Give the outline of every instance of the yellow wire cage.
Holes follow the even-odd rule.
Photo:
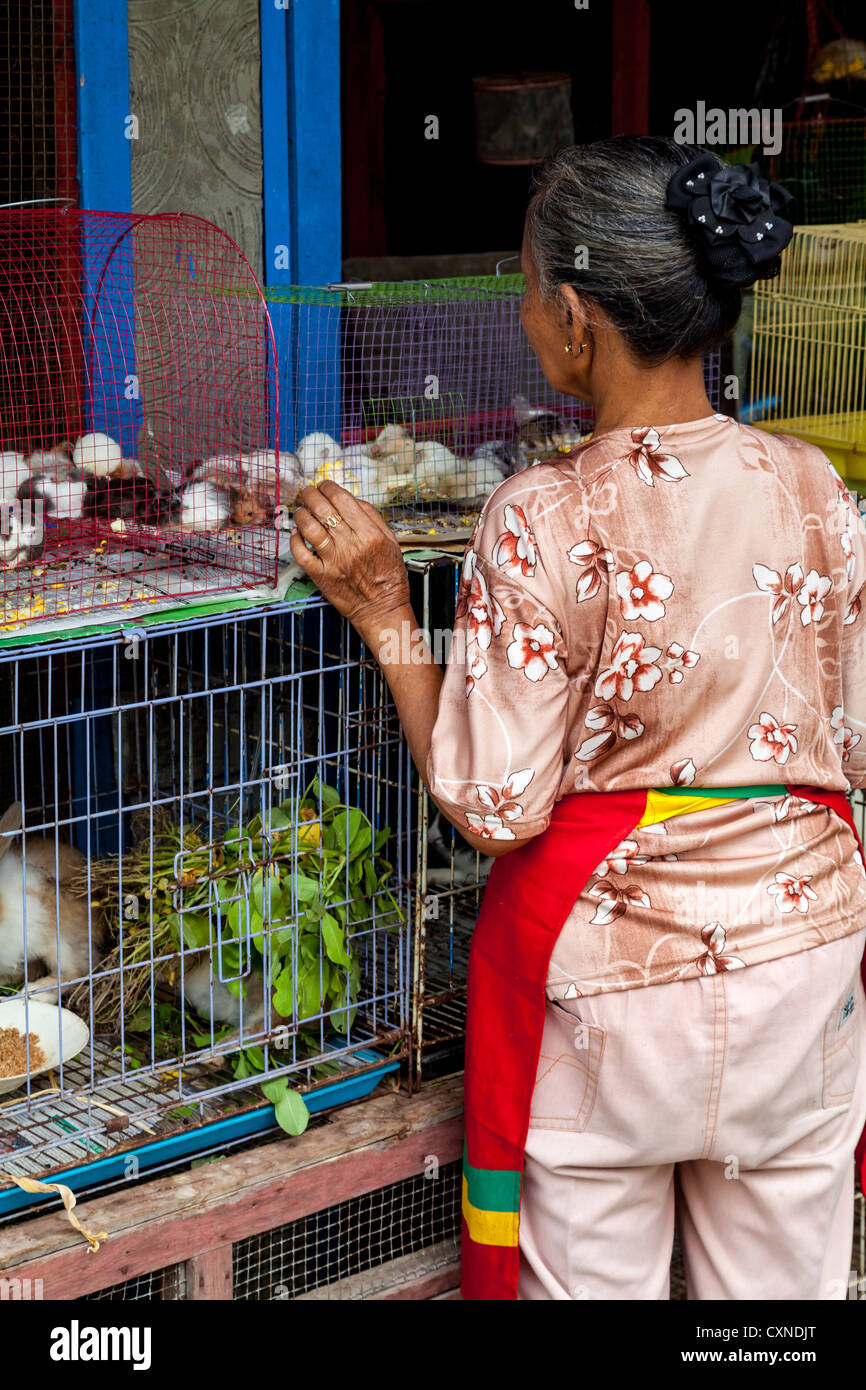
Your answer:
[[[756,283],[753,340],[750,375],[751,422],[772,432],[793,434],[820,447],[847,480],[866,480],[866,279],[866,221],[840,225],[815,225],[799,227],[783,257],[778,279]]]

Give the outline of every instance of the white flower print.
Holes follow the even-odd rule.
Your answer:
[[[635,866],[646,864],[648,858],[638,855],[638,845],[636,841],[625,839],[614,850],[610,852],[596,869],[595,874],[600,877],[605,876],[612,872],[621,875],[626,875],[629,865]]]
[[[487,664],[484,659],[477,653],[468,660],[468,665],[465,692],[468,699],[477,682],[487,671]]]
[[[596,542],[587,539],[570,547],[567,553],[569,561],[582,567],[582,572],[576,584],[576,596],[579,603],[594,597],[599,592],[602,582],[614,568],[614,561],[611,551],[603,548]]]
[[[765,801],[756,799],[751,802],[752,808],[756,811],[764,807],[772,806],[774,821],[779,822],[787,818],[791,811],[798,807],[805,811],[810,811],[816,809],[817,803],[789,794],[774,801]]]
[[[802,585],[797,594],[798,601],[803,607],[800,615],[802,625],[806,626],[810,623],[820,621],[824,613],[824,599],[832,587],[832,580],[828,577],[819,575],[817,570],[813,569],[808,572]]]
[[[588,895],[600,898],[599,906],[590,921],[591,925],[605,925],[623,915],[629,905],[651,907],[651,902],[648,895],[640,889],[625,887],[616,887],[604,879],[597,879],[587,890]]]
[[[491,595],[484,574],[475,566],[467,598],[468,612],[468,626],[469,640],[475,642],[482,651],[487,650],[493,638],[499,635],[505,619],[504,611],[496,598]]]
[[[841,546],[845,560],[847,577],[849,581],[854,577],[856,561],[854,552],[853,537],[850,530],[847,529],[841,532],[840,539]]]
[[[798,726],[794,724],[780,724],[770,713],[762,712],[757,723],[753,724],[748,731],[748,738],[752,740],[749,751],[753,759],[760,762],[773,760],[778,764],[783,765],[787,763],[791,753],[797,753],[798,741],[794,735]]]
[[[476,784],[476,793],[482,805],[506,822],[517,819],[523,815],[523,807],[515,800],[528,786],[534,775],[534,769],[526,768],[512,774],[506,783],[498,787],[491,784]]]
[[[691,966],[695,965],[699,974],[705,976],[745,967],[745,961],[736,956],[723,954],[726,942],[726,931],[720,922],[716,921],[705,925],[701,931],[701,938],[707,950],[693,961],[687,962],[678,973],[679,978],[685,974]]]
[[[543,624],[537,624],[534,628],[524,623],[515,623],[513,629],[513,639],[506,651],[507,662],[512,668],[523,670],[524,675],[533,682],[539,682],[547,675],[548,671],[557,669],[556,642],[556,635]]]
[[[591,708],[585,716],[585,725],[596,732],[581,744],[574,756],[581,761],[589,761],[618,739],[629,741],[641,736],[644,732],[645,726],[636,714],[619,714],[610,703],[604,703]]]
[[[575,753],[575,758],[581,761],[586,762],[597,756],[606,748],[612,745],[616,737],[614,730],[610,729],[604,732],[596,734],[583,741]]]
[[[668,672],[669,682],[679,684],[683,679],[683,671],[694,667],[700,659],[700,654],[683,648],[682,644],[672,643],[665,649],[663,666]]]
[[[674,585],[669,576],[653,570],[651,562],[643,560],[636,563],[631,570],[618,573],[615,582],[622,616],[627,621],[645,620],[655,621],[665,616],[665,601],[673,593]]]
[[[786,570],[784,580],[778,572],[758,563],[753,566],[753,577],[758,588],[774,595],[776,600],[773,605],[771,616],[773,625],[777,623],[786,613],[793,597],[799,593],[804,581],[803,567],[798,563],[790,564]]]
[[[502,840],[510,840],[516,838],[509,826],[505,825],[498,814],[492,813],[482,816],[473,812],[466,812],[467,827],[475,834],[483,838]]]
[[[504,516],[506,530],[500,536],[493,551],[493,562],[509,576],[515,577],[532,578],[535,573],[537,558],[535,538],[526,514],[521,506],[505,505]]]
[[[660,451],[660,434],[655,428],[650,427],[632,430],[632,440],[636,446],[627,456],[638,476],[646,485],[653,487],[656,479],[675,482],[690,476],[678,458]]]
[[[852,625],[857,619],[861,610],[861,599],[859,594],[847,604],[845,614],[843,620],[843,625]]]
[[[652,690],[662,676],[662,671],[655,663],[661,653],[659,648],[645,647],[643,634],[622,632],[617,639],[612,652],[610,666],[601,671],[596,681],[594,692],[600,699],[607,700],[617,697],[625,702],[631,699],[635,691],[644,692]]]
[[[696,773],[695,763],[690,757],[676,761],[670,768],[671,781],[675,785],[688,786],[693,784]]]
[[[468,699],[475,685],[487,672],[487,665],[481,653],[489,649],[492,640],[500,634],[505,618],[504,611],[496,599],[491,595],[486,581],[477,564],[477,557],[473,549],[469,548],[465,554],[457,601],[456,618],[467,616],[466,662],[467,668],[465,692]]]
[[[810,885],[812,874],[798,877],[782,872],[778,872],[774,875],[775,881],[767,887],[767,892],[776,898],[776,906],[783,915],[796,911],[803,915],[809,912],[809,900],[817,901],[817,895]]]
[[[842,762],[848,761],[853,750],[861,740],[861,736],[854,734],[852,729],[844,724],[843,706],[837,706],[832,712],[830,723],[834,731],[833,740],[834,744],[842,746]]]

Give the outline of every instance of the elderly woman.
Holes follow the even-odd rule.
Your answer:
[[[304,492],[292,554],[380,658],[417,766],[438,808],[478,850],[496,857],[474,937],[469,972],[464,1179],[464,1296],[503,1299],[667,1299],[675,1220],[692,1299],[844,1299],[851,1255],[854,1152],[866,1112],[861,965],[866,939],[866,873],[844,792],[866,782],[866,647],[861,606],[866,540],[844,484],[817,448],[715,414],[705,391],[701,357],[737,323],[743,287],[775,274],[790,232],[785,193],[756,174],[666,140],[630,137],[564,150],[541,169],[526,221],[524,327],[552,388],[594,404],[594,435],[573,452],[507,478],[486,501],[465,555],[452,658],[445,674],[392,635],[414,629],[406,572],[395,539],[376,510],[329,482]]]

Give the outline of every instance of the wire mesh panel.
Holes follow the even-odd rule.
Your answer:
[[[296,460],[298,475],[306,484],[330,477],[386,510],[390,522],[401,534],[457,533],[468,526],[486,496],[506,475],[539,459],[571,450],[589,428],[590,414],[584,404],[551,391],[520,326],[522,276],[501,277],[266,292],[279,350],[282,442]]]
[[[162,595],[222,591],[275,578],[277,544],[273,519],[278,500],[279,471],[270,446],[277,420],[273,343],[267,313],[251,269],[231,239],[205,220],[180,214],[148,217],[67,210],[0,211],[0,557],[5,621],[102,608],[114,603]]]
[[[548,384],[521,325],[522,275],[354,286],[268,290],[266,296],[278,347],[282,460],[287,498],[295,480],[299,486],[332,478],[383,509],[400,536],[465,536],[486,496],[508,475],[534,463],[569,453],[592,428],[592,411],[585,403],[557,392]],[[705,374],[713,403],[719,400],[719,357],[708,355]]]
[[[185,1266],[181,1264],[166,1267],[102,1289],[92,1294],[83,1296],[83,1301],[173,1301],[186,1299],[186,1289]]]
[[[866,221],[847,225],[796,228],[777,279],[756,284],[751,380],[752,420],[768,429],[795,434],[820,446],[844,475],[856,479],[866,475]]]
[[[265,611],[14,651],[0,653],[0,776],[11,804],[0,826],[0,1092],[0,1145],[4,1170],[22,1175],[97,1159],[182,1125],[262,1102],[261,1080],[287,1128],[298,1122],[286,1081],[316,1086],[400,1052],[406,1031],[406,809],[409,783],[405,745],[383,679],[348,626],[320,598],[304,596]]]
[[[446,1245],[454,1252],[460,1231],[461,1164],[445,1164],[434,1176],[417,1175],[312,1214],[297,1221],[235,1243],[233,1254],[235,1299],[295,1299],[340,1283],[381,1265],[430,1247]]]

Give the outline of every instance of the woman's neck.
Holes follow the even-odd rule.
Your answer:
[[[596,435],[625,427],[646,425],[661,426],[691,421],[711,416],[715,413],[705,390],[702,359],[698,358],[685,362],[677,360],[652,368],[639,367],[632,361],[622,358],[616,363],[608,362],[598,374],[602,379],[592,383]]]

